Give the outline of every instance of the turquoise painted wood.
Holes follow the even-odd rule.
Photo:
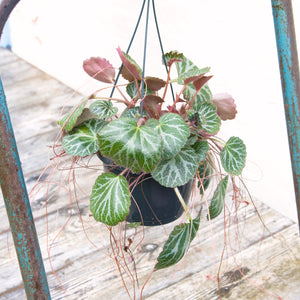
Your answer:
[[[18,258],[21,272],[26,292],[27,299],[51,299],[37,235],[31,210],[30,204],[19,157],[17,147],[4,93],[2,82],[0,77],[0,183],[5,204],[16,251]]]
[[[286,119],[288,134],[294,182],[295,193],[297,205],[299,225],[300,225],[300,90],[299,67],[295,32],[293,16],[293,12],[291,0],[272,0],[272,6],[275,30],[281,79],[282,89]]]

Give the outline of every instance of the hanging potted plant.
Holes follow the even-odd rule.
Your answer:
[[[186,222],[175,226],[157,260],[156,269],[167,267],[178,262],[186,252],[198,229],[200,220],[200,212],[193,218],[190,214],[187,202],[193,188],[201,195],[206,191],[212,177],[217,179],[214,185],[207,218],[212,219],[222,213],[227,186],[230,182],[234,185],[234,177],[240,174],[245,166],[246,148],[240,137],[231,137],[226,143],[217,137],[221,124],[221,120],[233,119],[237,113],[233,99],[227,94],[213,96],[207,83],[210,79],[209,68],[199,68],[181,53],[174,51],[165,54],[163,59],[168,68],[168,74],[165,80],[155,77],[145,77],[139,65],[127,54],[119,48],[117,50],[123,65],[120,72],[127,83],[118,86],[115,77],[115,69],[106,59],[95,57],[86,60],[83,64],[84,70],[95,79],[110,84],[119,91],[120,97],[103,97],[100,90],[83,100],[58,122],[63,132],[62,147],[64,152],[75,157],[82,157],[98,155],[105,167],[105,172],[99,175],[94,184],[90,197],[90,209],[95,220],[112,227],[122,222],[134,223],[135,226],[144,225],[160,225],[173,221],[185,212]],[[171,84],[176,84],[178,88],[177,96],[170,97],[167,92]],[[170,80],[170,76],[172,68],[177,69],[177,79]],[[123,105],[124,109],[120,111],[115,103]]]

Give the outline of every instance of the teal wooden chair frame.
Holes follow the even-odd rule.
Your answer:
[[[0,182],[16,250],[27,297],[29,299],[51,299],[40,249],[24,179],[17,148],[13,130],[11,123],[1,79],[0,80]],[[299,149],[300,145],[300,91],[299,68],[292,7],[291,0],[271,0],[273,12],[281,79],[288,134],[297,206],[299,223],[300,223],[300,153]],[[20,0],[3,0],[0,4],[0,35],[8,17],[15,6]]]

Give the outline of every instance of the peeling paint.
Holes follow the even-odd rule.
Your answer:
[[[272,0],[272,5],[276,39],[280,71],[285,113],[289,142],[293,174],[295,193],[297,205],[299,225],[300,225],[300,90],[299,67],[293,15],[291,0]]]
[[[37,236],[26,187],[24,180],[23,174],[12,127],[1,80],[0,78],[0,180],[1,188],[8,216],[20,267],[21,272],[28,300],[29,299],[51,299]]]

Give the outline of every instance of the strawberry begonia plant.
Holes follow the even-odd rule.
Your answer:
[[[156,269],[168,267],[178,262],[185,254],[199,227],[200,212],[193,220],[178,190],[178,186],[182,186],[191,180],[195,180],[195,187],[202,196],[210,180],[216,173],[217,183],[213,191],[208,212],[208,218],[212,219],[218,216],[223,210],[226,191],[229,181],[234,182],[234,176],[240,175],[245,165],[246,147],[239,137],[231,137],[226,143],[217,137],[222,120],[234,119],[236,114],[236,106],[231,96],[227,94],[212,95],[208,82],[212,76],[208,75],[209,68],[199,68],[182,54],[174,51],[165,54],[164,59],[168,67],[168,74],[166,80],[154,77],[145,77],[139,65],[127,54],[119,48],[117,50],[122,62],[121,74],[126,81],[125,87],[127,95],[125,97],[124,85],[117,86],[115,79],[115,69],[107,59],[93,57],[84,61],[83,67],[87,74],[98,80],[112,85],[120,92],[121,98],[103,97],[98,91],[85,99],[58,122],[64,133],[62,147],[67,154],[76,157],[90,156],[98,153],[112,160],[116,164],[125,168],[119,175],[109,172],[101,174],[96,180],[90,198],[90,209],[95,219],[109,226],[114,226],[126,220],[131,202],[131,196],[126,176],[129,170],[134,173],[150,173],[154,179],[163,186],[175,189],[176,195],[186,211],[186,222],[175,226],[157,260]],[[178,91],[172,102],[167,90],[171,84],[177,84]],[[170,80],[170,72],[175,66],[177,71],[177,79]],[[116,101],[124,105],[124,110],[120,112],[115,105]]]

